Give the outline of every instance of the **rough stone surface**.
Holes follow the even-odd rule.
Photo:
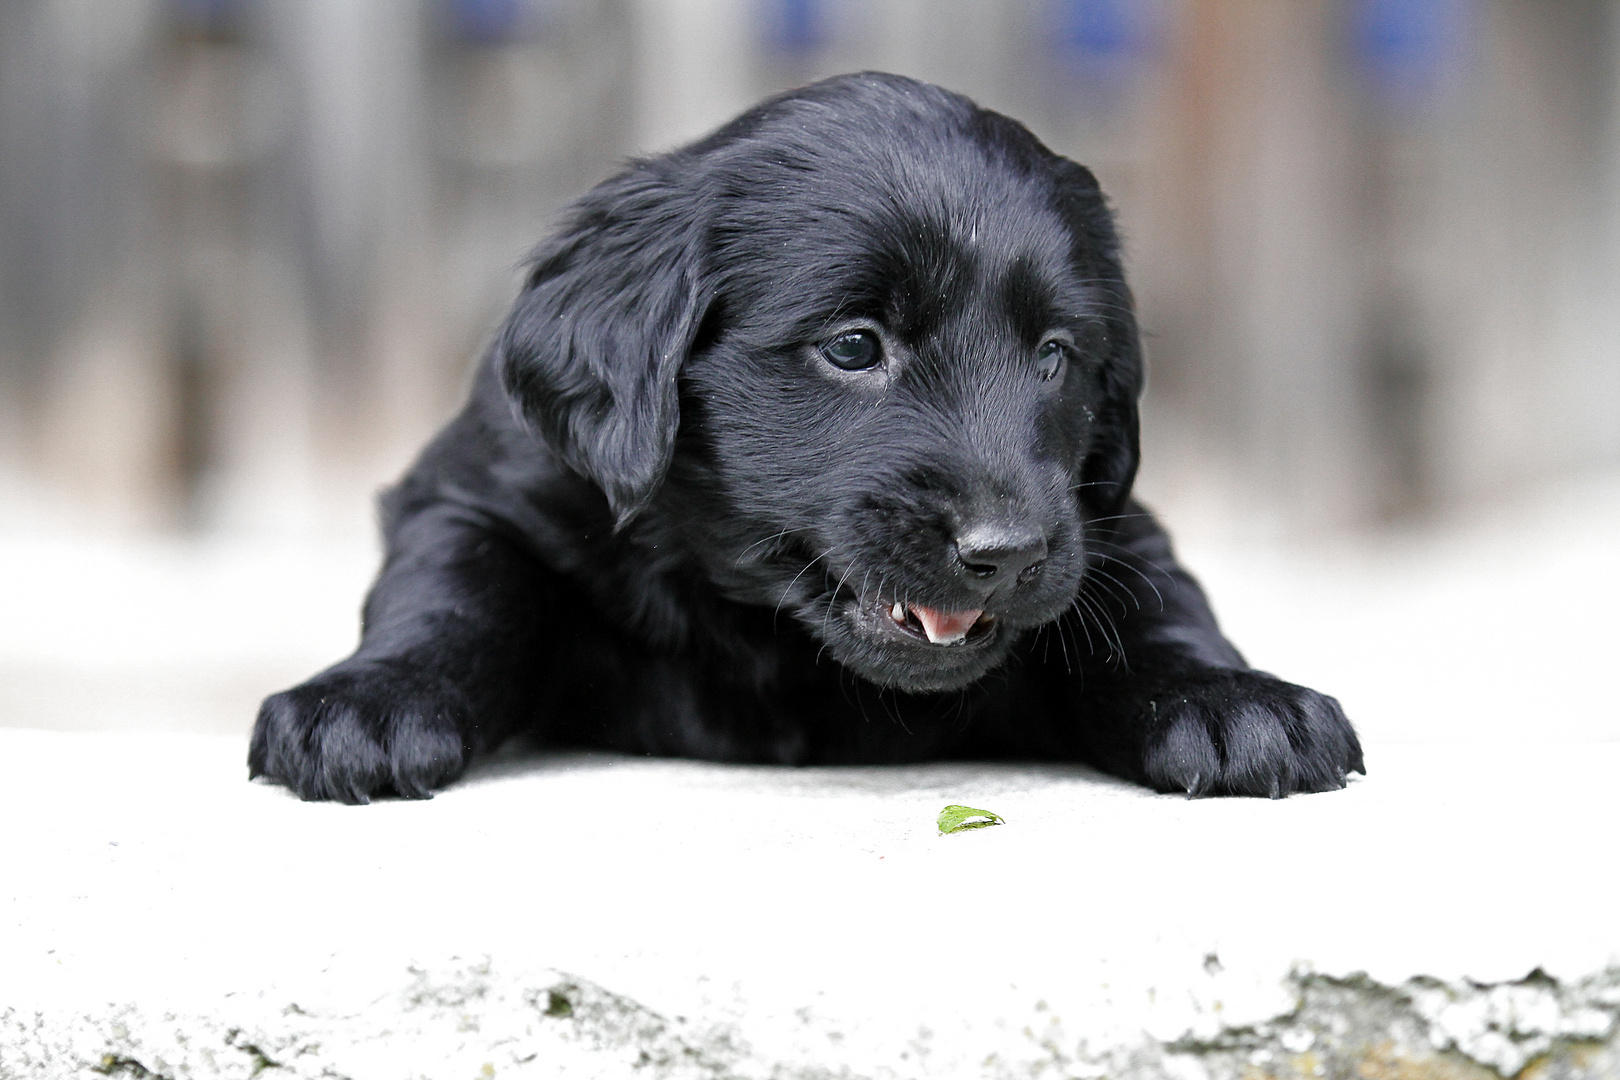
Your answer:
[[[1538,974],[1511,984],[1451,986],[1422,978],[1391,989],[1359,976],[1344,980],[1295,970],[1284,982],[1296,1003],[1286,1014],[1202,1037],[1096,1044],[1071,1032],[1039,1001],[1035,1020],[973,1062],[974,1050],[956,1044],[956,1059],[937,1059],[936,1032],[925,1026],[894,1040],[890,1061],[851,1061],[849,1054],[816,1046],[817,1036],[836,1046],[844,1040],[837,1025],[818,1027],[810,1014],[798,1016],[805,1030],[790,1055],[751,1043],[739,1022],[713,1024],[665,1015],[581,978],[554,971],[506,977],[487,959],[431,971],[409,967],[399,990],[356,1010],[309,1010],[290,1002],[279,1011],[249,1008],[227,1018],[217,1013],[150,1013],[129,1004],[102,1013],[50,1018],[13,1009],[0,1012],[6,1076],[259,1077],[639,1076],[700,1080],[769,1077],[773,1080],[905,1076],[1188,1078],[1303,1080],[1325,1076],[1385,1080],[1582,1080],[1620,1076],[1619,970],[1565,988]]]
[[[898,769],[780,770],[586,756],[506,755],[428,803],[384,802],[363,808],[301,803],[278,788],[245,782],[241,739],[200,736],[0,732],[0,1077],[422,1077],[893,1078],[1483,1080],[1620,1078],[1620,926],[1614,846],[1620,743],[1516,747],[1369,746],[1370,776],[1342,792],[1280,800],[1190,800],[1146,793],[1079,767],[951,765]],[[990,809],[1007,824],[940,837],[933,818],[952,801]]]

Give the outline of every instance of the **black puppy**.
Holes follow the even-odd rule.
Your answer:
[[[363,802],[379,791],[420,798],[461,774],[472,755],[522,731],[546,743],[727,761],[796,764],[890,763],[947,757],[1081,760],[1163,790],[1264,796],[1336,788],[1363,765],[1357,738],[1334,699],[1247,668],[1154,520],[1129,498],[1138,457],[1139,338],[1109,210],[1090,172],[1050,152],[1022,125],[936,87],[883,74],[835,78],[767,101],[692,146],[636,163],[583,197],[540,251],[465,407],[382,502],[387,560],[365,606],[363,639],[354,656],[263,704],[252,739],[249,768],[310,798]]]

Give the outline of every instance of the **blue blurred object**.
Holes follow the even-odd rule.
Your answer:
[[[815,53],[825,46],[828,36],[827,0],[758,0],[758,11],[762,42],[768,50],[781,54],[801,56]]]
[[[1097,117],[1115,114],[1131,100],[1142,72],[1159,51],[1167,0],[1050,0],[1047,10],[1050,46],[1065,77],[1059,82],[1072,97],[1071,104]]]
[[[1141,58],[1155,50],[1160,4],[1154,0],[1058,0],[1054,5],[1053,20],[1059,46],[1080,61],[1117,61]]]
[[[187,31],[208,34],[226,32],[235,29],[253,0],[169,0],[168,6],[169,16],[173,24]]]
[[[1473,7],[1471,0],[1355,0],[1352,16],[1352,45],[1356,60],[1375,95],[1387,105],[1402,108],[1419,108],[1434,100],[1464,52],[1464,43]]]
[[[538,0],[446,0],[449,24],[453,35],[464,41],[479,44],[497,44],[521,39],[533,35],[539,28],[542,13]]]

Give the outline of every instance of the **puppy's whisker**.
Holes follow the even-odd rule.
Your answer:
[[[1089,553],[1102,562],[1113,563],[1136,574],[1154,594],[1161,612],[1165,609],[1164,597],[1150,577],[1132,561],[1095,550]],[[1166,571],[1150,563],[1149,567],[1155,570],[1169,583],[1174,584],[1174,578]],[[1095,544],[1101,542],[1093,540],[1087,543]]]
[[[1107,626],[1108,631],[1112,633],[1114,642],[1114,655],[1117,655],[1120,668],[1125,672],[1130,672],[1130,666],[1123,639],[1117,621],[1110,611],[1102,610],[1100,613]]]
[[[1075,602],[1083,620],[1089,623],[1094,623],[1099,631],[1099,635],[1111,659],[1113,651],[1113,642],[1106,632],[1104,624],[1098,617],[1092,602],[1083,589],[1076,596]]]
[[[845,582],[855,569],[856,563],[852,560],[849,566],[828,595],[827,602],[824,608],[821,623],[822,639],[826,640],[828,632],[827,624]]]
[[[1103,645],[1108,649],[1106,659],[1111,659],[1114,650],[1113,643],[1104,630],[1103,623],[1097,617],[1089,600],[1083,591],[1077,594],[1072,606],[1077,614],[1080,625],[1087,638],[1088,652],[1093,656],[1097,655],[1097,648],[1090,635],[1090,626],[1095,622]]]
[[[1086,621],[1084,612],[1080,606],[1080,599],[1077,594],[1075,601],[1071,601],[1070,607],[1077,615],[1077,621],[1085,637],[1088,654],[1095,655],[1095,648]]]
[[[1128,671],[1128,666],[1125,662],[1123,644],[1119,637],[1110,615],[1097,604],[1095,599],[1087,596],[1083,586],[1075,601],[1096,621],[1099,633],[1108,649],[1107,661],[1112,662],[1115,656],[1119,657],[1122,666]]]
[[[1129,617],[1132,610],[1132,597],[1127,592],[1123,596],[1106,582],[1094,579],[1089,579],[1082,583],[1081,589],[1090,589],[1092,597],[1114,617],[1113,609],[1117,605],[1119,609],[1119,617]]]
[[[1141,611],[1140,599],[1117,579],[1106,571],[1097,566],[1091,566],[1086,569],[1088,574],[1097,576],[1109,584],[1098,583],[1100,587],[1106,589],[1110,595],[1121,602],[1123,609],[1127,603],[1134,606],[1136,610]]]
[[[758,547],[778,541],[794,530],[790,528],[785,528],[779,532],[749,545],[739,553],[734,561],[734,565],[739,565],[748,554]]]
[[[1100,557],[1112,560],[1139,570],[1134,564],[1142,563],[1168,581],[1173,581],[1173,575],[1152,561],[1143,557],[1133,549],[1102,537],[1086,536],[1085,544],[1099,548],[1110,548],[1122,554],[1118,556],[1108,555],[1101,551],[1093,552]]]
[[[1112,633],[1116,650],[1122,669],[1129,672],[1129,665],[1123,640],[1117,620],[1111,611],[1107,610],[1100,597],[1094,597],[1100,615],[1106,623],[1108,630]]]
[[[1060,649],[1064,662],[1066,671],[1072,671],[1072,665],[1069,656],[1068,649],[1063,621],[1061,619],[1056,622],[1057,633],[1056,634],[1060,645]]]
[[[773,624],[788,596],[796,584],[815,563],[824,559],[832,553],[832,547],[828,549],[810,560],[794,577],[783,590],[773,612]]]
[[[904,713],[900,708],[898,702],[892,699],[885,699],[880,692],[879,701],[883,705],[885,713],[892,721],[896,722],[907,735],[912,735],[913,733],[905,721]]]
[[[1119,514],[1089,518],[1085,523],[1085,528],[1089,530],[1092,526],[1102,523],[1124,520],[1137,519],[1149,519],[1149,514],[1137,512]]]
[[[1073,626],[1067,626],[1066,631],[1069,641],[1073,648],[1075,655],[1075,660],[1070,670],[1085,671],[1085,666],[1080,651],[1079,637],[1073,634]],[[1091,649],[1088,638],[1087,652],[1090,653]],[[1081,628],[1083,632],[1085,628],[1082,622]]]

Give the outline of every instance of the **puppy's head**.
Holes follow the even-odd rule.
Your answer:
[[[830,80],[764,103],[700,143],[636,166],[585,196],[564,231],[544,248],[500,342],[503,378],[518,407],[565,462],[600,486],[621,523],[646,514],[675,527],[709,578],[730,598],[791,613],[845,666],[875,683],[913,692],[958,688],[990,671],[1021,632],[1056,619],[1077,597],[1090,541],[1100,539],[1127,497],[1137,464],[1138,339],[1109,213],[1091,173],[1045,149],[1024,127],[931,85],[869,73]]]

